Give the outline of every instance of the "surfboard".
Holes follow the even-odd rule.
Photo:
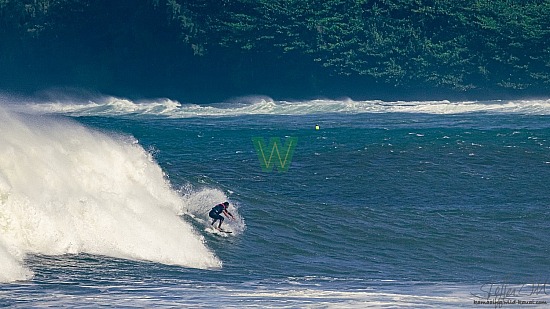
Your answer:
[[[205,231],[211,234],[213,234],[226,237],[233,232],[230,231],[220,230],[212,228],[208,227],[210,228],[206,228]]]

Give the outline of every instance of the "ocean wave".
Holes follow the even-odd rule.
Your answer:
[[[172,189],[160,167],[146,151],[132,137],[110,135],[92,130],[70,121],[40,117],[16,115],[0,110],[0,237],[0,282],[7,282],[30,279],[32,271],[24,266],[24,259],[29,254],[57,255],[71,253],[85,253],[137,260],[145,260],[166,264],[197,268],[221,268],[221,262],[205,245],[203,236],[179,216],[189,207],[188,201]]]
[[[234,100],[230,103],[220,103],[204,105],[192,104],[183,104],[179,102],[167,99],[162,99],[147,101],[135,101],[113,97],[105,97],[94,101],[78,102],[70,101],[56,102],[30,103],[25,105],[27,109],[40,113],[63,114],[74,116],[116,116],[133,115],[156,116],[175,118],[232,116],[251,115],[300,115],[334,113],[356,114],[363,113],[409,113],[442,114],[484,113],[513,114],[550,115],[550,99],[524,100],[467,101],[453,102],[445,100],[437,101],[396,101],[390,102],[377,100],[365,101],[355,101],[350,99],[340,100],[314,100],[290,102],[286,101],[277,101],[264,97],[240,99]]]

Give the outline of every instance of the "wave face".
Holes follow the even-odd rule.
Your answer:
[[[178,216],[186,211],[187,201],[171,188],[162,170],[149,154],[132,138],[125,136],[113,136],[95,131],[69,121],[52,118],[16,115],[0,110],[0,208],[0,282],[30,279],[32,272],[24,266],[24,259],[29,254],[57,255],[71,253],[85,253],[137,260],[145,260],[174,265],[197,268],[218,268],[222,264],[205,245],[203,237],[194,231],[193,227]]]
[[[230,116],[253,115],[299,115],[333,113],[359,114],[364,113],[404,113],[447,114],[482,113],[542,115],[550,115],[550,99],[503,101],[505,100],[451,102],[446,100],[440,101],[407,101],[386,102],[377,100],[369,101],[337,100],[313,100],[297,102],[277,101],[264,97],[235,100],[231,103],[219,103],[210,105],[182,104],[176,101],[165,99],[135,102],[130,100],[113,97],[105,97],[94,101],[80,102],[69,101],[57,102],[34,103],[27,105],[33,110],[43,113],[59,113],[74,116],[106,116],[139,115],[161,116],[173,118],[184,118],[202,116]]]

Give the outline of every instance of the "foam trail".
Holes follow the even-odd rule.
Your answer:
[[[28,279],[31,273],[22,262],[26,254],[34,253],[52,255],[82,252],[128,259],[145,260],[168,264],[199,268],[217,268],[222,264],[205,245],[203,237],[193,230],[192,226],[177,216],[188,204],[171,188],[161,169],[147,152],[132,138],[120,136],[111,136],[91,130],[71,122],[32,116],[17,116],[0,110],[0,281],[5,282]]]

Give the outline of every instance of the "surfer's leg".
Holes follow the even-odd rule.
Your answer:
[[[210,224],[213,225],[214,225],[217,220],[219,220],[219,217],[221,217],[214,212],[212,211],[209,212],[209,217],[213,219],[212,223]]]
[[[221,216],[220,215],[218,229],[221,229],[221,226],[224,220],[225,219]]]

